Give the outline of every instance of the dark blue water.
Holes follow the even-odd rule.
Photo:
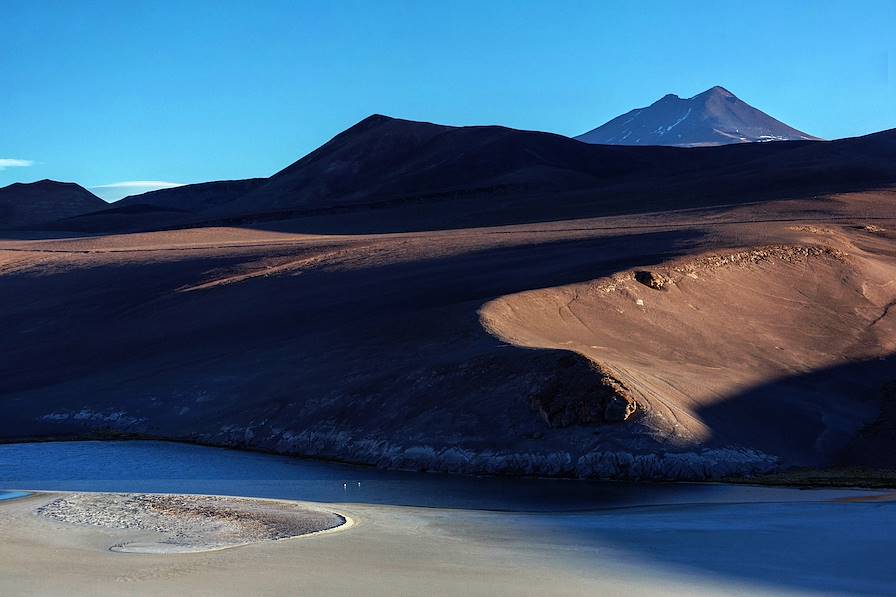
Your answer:
[[[662,484],[464,477],[452,475],[394,472],[256,453],[165,442],[131,441],[123,442],[56,442],[0,445],[0,490],[56,490],[218,494],[333,502],[530,511],[582,510],[660,504],[758,502],[820,500],[851,493],[843,491],[814,491],[717,484]]]

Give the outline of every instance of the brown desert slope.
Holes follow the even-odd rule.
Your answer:
[[[5,331],[0,364],[0,436],[7,441],[29,437],[151,436],[254,448],[384,466],[460,472],[630,478],[703,479],[804,465],[850,464],[872,466],[894,465],[892,383],[896,241],[892,191],[883,190],[819,198],[504,227],[376,235],[314,235],[233,228],[205,228],[60,240],[0,242],[0,323]],[[624,422],[629,401],[638,405]]]
[[[43,180],[32,183],[15,183],[0,189],[0,228],[17,228],[40,227],[60,219],[107,208],[109,204],[75,183],[65,183],[48,180]]]
[[[672,445],[692,445],[706,442],[747,445],[802,465],[834,461],[848,448],[858,432],[879,414],[866,380],[843,378],[837,389],[809,384],[782,384],[780,388],[765,386],[769,381],[793,378],[854,362],[877,361],[896,351],[896,321],[887,315],[896,295],[896,267],[889,242],[854,242],[850,236],[833,230],[816,239],[689,256],[646,270],[633,270],[585,283],[501,297],[482,308],[483,322],[499,336],[518,345],[573,350],[593,360],[624,387],[626,397],[636,402],[640,411],[639,423]]]

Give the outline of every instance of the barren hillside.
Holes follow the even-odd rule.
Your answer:
[[[805,464],[845,461],[874,466],[887,464],[894,452],[885,382],[896,379],[892,356],[896,216],[891,190],[809,199],[520,225],[397,234],[317,235],[299,233],[307,220],[284,221],[277,231],[246,228],[208,228],[62,239],[0,241],[0,323],[5,332],[0,352],[1,439],[115,436],[158,437],[255,448],[392,467],[483,473],[698,479]],[[639,405],[626,419],[628,398]]]

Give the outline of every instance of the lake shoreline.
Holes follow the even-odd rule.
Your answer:
[[[896,489],[896,470],[857,468],[802,468],[747,475],[731,475],[713,479],[667,479],[650,477],[641,479],[580,477],[571,475],[565,476],[549,476],[506,473],[473,473],[412,468],[379,467],[372,464],[336,458],[309,456],[267,449],[256,446],[235,446],[189,438],[172,438],[165,436],[119,432],[103,432],[91,431],[86,433],[15,438],[0,438],[0,445],[39,443],[71,442],[155,441],[278,456],[304,461],[386,471],[421,473],[476,478],[515,479],[532,479],[546,481],[570,481],[633,482],[662,485],[695,483],[702,484],[735,484],[771,487],[804,488],[869,489]]]
[[[895,501],[881,491],[771,487],[718,483],[636,483],[545,480],[394,472],[242,451],[158,441],[52,442],[0,446],[0,486],[32,491],[30,496],[0,502],[0,594],[66,595],[70,594],[119,595],[195,594],[212,596],[256,594],[371,595],[420,594],[501,596],[523,594],[579,595],[624,593],[634,595],[798,594],[810,590],[881,593],[896,581],[890,568],[882,564],[896,534]]]
[[[624,593],[636,595],[788,594],[830,587],[844,591],[881,592],[892,585],[892,574],[879,560],[892,539],[891,503],[834,502],[820,495],[821,501],[651,505],[581,513],[505,512],[365,504],[313,504],[346,517],[347,524],[318,533],[186,552],[145,538],[146,529],[70,524],[36,514],[45,504],[84,492],[40,491],[25,499],[0,503],[0,523],[5,539],[0,546],[0,593],[55,595],[87,593],[99,595],[182,593],[212,595],[276,594],[369,595],[415,594],[492,596],[533,593],[567,595]],[[302,501],[234,498],[254,505]],[[795,545],[814,547],[797,559]],[[790,530],[785,537],[773,531],[784,525]],[[829,564],[834,556],[842,564],[834,571]],[[123,494],[97,493],[103,500]],[[825,540],[833,536],[843,539],[842,543]]]
[[[741,484],[751,484],[772,487],[813,488],[850,488],[876,490],[881,489],[896,489],[896,470],[886,469],[828,468],[801,468],[792,470],[777,472],[755,477],[732,477],[724,479],[724,483]]]

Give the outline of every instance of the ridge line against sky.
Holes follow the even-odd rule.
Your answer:
[[[865,134],[896,126],[896,3],[890,0],[751,2],[748,9],[701,1],[688,3],[648,2],[633,6],[625,2],[457,2],[447,6],[397,1],[312,3],[271,0],[249,5],[235,1],[178,3],[165,1],[121,3],[104,0],[92,3],[54,2],[11,3],[4,8],[4,34],[0,39],[0,156],[0,186],[46,178],[77,182],[111,200],[140,190],[120,183],[177,181],[171,184],[269,176],[372,113],[454,125],[492,124],[576,136],[632,109],[645,106],[670,92],[686,98],[718,84],[728,89],[744,101],[799,130],[828,139]]]

